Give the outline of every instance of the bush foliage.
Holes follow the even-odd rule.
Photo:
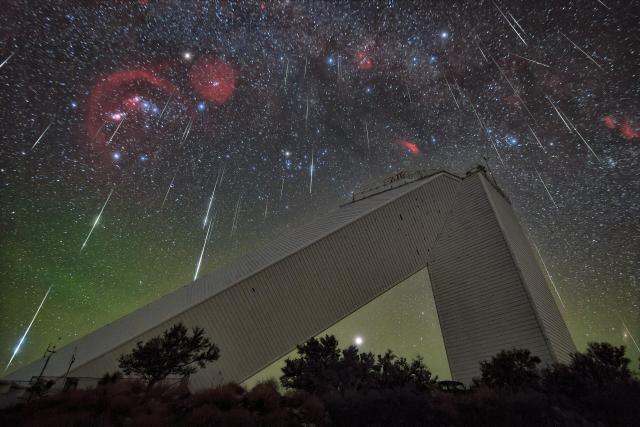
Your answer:
[[[442,391],[421,359],[410,362],[389,352],[379,355],[361,353],[354,346],[341,350],[335,337],[326,336],[319,339],[312,339],[298,347],[298,357],[286,361],[280,383],[274,380],[260,383],[249,390],[233,383],[192,393],[184,384],[168,387],[160,383],[151,388],[141,379],[130,381],[111,375],[105,376],[97,388],[73,391],[41,398],[0,412],[0,425],[31,426],[239,426],[339,425],[358,426],[419,426],[636,426],[640,417],[640,383],[630,370],[624,347],[617,347],[604,343],[592,343],[585,352],[572,354],[569,364],[540,367],[540,360],[525,349],[505,350],[480,364],[481,375],[468,391],[452,393]]]

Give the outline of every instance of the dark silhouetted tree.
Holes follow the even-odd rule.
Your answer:
[[[198,368],[204,368],[206,363],[216,361],[219,357],[219,348],[206,337],[203,329],[198,327],[192,328],[192,335],[189,335],[188,330],[182,323],[178,323],[163,332],[161,336],[153,337],[145,343],[139,341],[131,353],[121,355],[119,359],[119,367],[127,376],[132,374],[142,377],[147,383],[149,388],[170,375],[178,375],[183,377],[197,372]]]
[[[342,351],[338,348],[338,342],[334,336],[327,335],[319,339],[312,338],[303,344],[297,347],[299,357],[295,359],[287,359],[282,370],[281,383],[285,388],[301,390],[320,395],[329,391],[339,392],[341,394],[348,390],[379,389],[393,389],[408,386],[412,387],[419,391],[426,391],[436,382],[431,373],[424,364],[420,357],[410,363],[404,358],[399,358],[390,351],[376,357],[370,353],[360,353],[354,345]]]
[[[625,346],[616,347],[608,343],[589,343],[585,353],[575,353],[571,355],[571,359],[570,368],[578,374],[595,382],[600,386],[607,382],[627,379],[631,377],[631,372],[629,368],[630,360],[625,355]]]
[[[484,361],[480,362],[481,376],[479,383],[490,386],[509,387],[515,390],[525,385],[531,385],[537,382],[540,376],[537,366],[541,361],[537,356],[532,356],[530,351],[526,349],[514,349],[507,351],[503,350],[491,358],[491,361]]]
[[[328,335],[319,339],[313,338],[298,347],[298,358],[286,360],[282,370],[281,383],[285,388],[295,389],[300,393],[307,393],[319,397],[327,410],[330,424],[339,426],[406,425],[422,425],[429,424],[431,408],[429,391],[435,380],[420,358],[410,362],[393,354],[390,350],[383,355],[375,356],[371,353],[360,353],[354,345],[340,351],[336,338]]]
[[[328,335],[319,339],[313,338],[302,344],[297,346],[298,358],[285,360],[285,365],[282,369],[283,374],[280,379],[283,387],[291,389],[304,390],[308,392],[318,394],[323,392],[332,387],[336,387],[339,380],[337,373],[337,364],[340,358],[340,352],[337,339],[333,336]]]
[[[543,384],[546,390],[550,392],[576,398],[587,395],[595,388],[601,388],[619,382],[625,382],[632,379],[632,374],[629,368],[630,359],[625,358],[625,346],[616,347],[608,343],[589,343],[586,352],[582,353],[578,352],[572,353],[569,365],[557,364],[544,372]]]

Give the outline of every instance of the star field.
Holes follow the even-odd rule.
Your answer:
[[[592,340],[626,345],[633,360],[639,356],[640,262],[640,37],[637,1],[592,0],[545,3],[518,1],[251,2],[154,0],[29,2],[10,0],[0,10],[0,358],[6,366],[45,296],[45,301],[9,369],[40,357],[49,342],[62,345],[136,309],[337,206],[365,184],[404,169],[448,169],[464,171],[474,164],[485,164],[507,194],[554,282],[554,295],[579,349]],[[379,313],[397,326],[379,338],[387,348],[415,348],[429,362],[431,347],[421,345],[424,337],[439,333],[433,321],[424,322],[424,299],[388,297]],[[372,340],[361,330],[353,330],[365,347]]]

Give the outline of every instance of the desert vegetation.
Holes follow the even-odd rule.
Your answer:
[[[631,368],[623,346],[618,347],[605,343],[591,343],[586,351],[572,354],[570,363],[542,367],[539,358],[524,349],[503,350],[489,360],[479,361],[481,374],[467,390],[444,388],[431,373],[421,358],[409,361],[388,351],[382,355],[360,352],[354,345],[342,350],[333,335],[310,339],[297,347],[297,358],[287,359],[280,378],[260,383],[249,389],[233,383],[191,393],[185,381],[172,383],[165,381],[168,376],[188,376],[219,357],[220,351],[197,327],[190,335],[185,326],[177,325],[155,339],[137,345],[132,352],[120,357],[121,372],[106,373],[95,388],[45,395],[0,412],[0,425],[22,426],[292,426],[297,425],[376,426],[411,425],[459,426],[635,426],[640,418],[640,383]]]

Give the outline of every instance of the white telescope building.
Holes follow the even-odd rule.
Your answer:
[[[445,171],[401,173],[387,179],[379,186],[354,195],[353,200],[305,227],[281,237],[260,249],[169,294],[58,350],[47,366],[46,377],[65,375],[75,348],[75,361],[68,375],[77,378],[96,378],[118,369],[118,356],[131,350],[136,343],[157,335],[177,322],[204,328],[207,334],[221,349],[221,358],[190,378],[191,389],[199,389],[230,381],[242,382],[292,350],[296,345],[321,332],[411,276],[426,269],[430,279],[452,379],[468,384],[479,372],[479,363],[503,349],[527,348],[545,363],[565,362],[575,347],[550,290],[548,281],[507,199],[480,167],[459,175]],[[43,361],[38,360],[11,373],[4,380],[29,380],[41,372]]]

